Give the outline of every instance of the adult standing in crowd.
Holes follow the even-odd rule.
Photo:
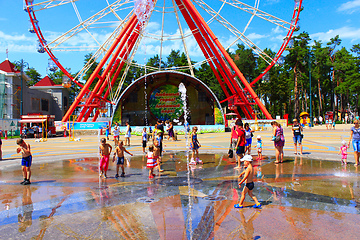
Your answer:
[[[167,131],[168,131],[168,141],[170,138],[171,137],[173,141],[176,141],[174,132],[173,125],[172,121],[169,122],[169,127]]]
[[[355,165],[353,166],[357,166],[359,165],[359,161],[360,143],[360,133],[359,120],[355,119],[354,121],[354,125],[355,126],[351,127],[350,138],[348,144],[350,146],[351,139],[352,141],[354,151]]]
[[[302,135],[303,130],[303,127],[298,123],[297,119],[293,119],[293,123],[292,130],[293,134],[294,148],[294,154],[297,155],[298,153],[297,148],[297,144],[299,145],[300,151],[300,155],[304,154],[303,153],[302,143],[303,133]]]
[[[236,153],[236,149],[238,138],[238,131],[240,130],[239,126],[241,121],[242,120],[238,119],[235,121],[235,125],[231,128],[230,147],[230,148],[234,150]]]
[[[131,129],[131,127],[128,121],[126,123],[125,138],[125,146],[130,146]]]
[[[274,120],[271,124],[273,128],[273,137],[276,154],[275,153],[276,159],[275,164],[282,163],[283,161],[283,149],[285,142],[284,134],[283,133],[283,129],[279,123],[275,121]]]
[[[157,129],[161,131],[163,135],[164,131],[164,126],[162,121],[160,120],[158,120],[157,123]]]
[[[241,168],[241,159],[243,158],[245,151],[245,146],[246,142],[245,137],[245,132],[243,128],[243,124],[242,121],[240,121],[238,127],[239,125],[238,138],[236,146],[236,153],[238,158],[238,162],[236,167],[235,167],[236,169]]]

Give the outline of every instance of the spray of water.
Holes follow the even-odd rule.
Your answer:
[[[146,59],[147,59],[146,54],[146,49],[145,40],[144,42],[144,46],[143,44],[145,56],[144,59],[145,73],[144,90],[145,106],[145,126],[148,126],[148,120],[147,115],[148,109],[147,105],[148,107],[147,98],[147,74]]]
[[[186,141],[186,148],[185,152],[187,161],[187,170],[188,190],[188,197],[189,205],[187,220],[188,230],[190,235],[190,239],[192,239],[193,234],[192,227],[192,215],[191,217],[192,205],[193,205],[191,195],[190,172],[189,157],[189,151],[188,136],[187,127],[188,129],[188,124],[187,120],[189,111],[188,112],[187,105],[187,100],[186,102],[187,97],[186,92],[187,94],[187,89],[183,83],[179,83],[179,90],[181,98],[183,104],[184,120],[184,129]]]
[[[147,113],[148,112],[147,105],[148,105],[147,100],[147,73],[146,64],[145,66],[145,79],[144,90],[145,106],[145,126],[148,126],[148,122]]]

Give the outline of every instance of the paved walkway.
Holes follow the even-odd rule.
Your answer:
[[[54,161],[72,158],[93,157],[97,157],[99,137],[95,135],[93,136],[80,136],[81,141],[71,141],[67,138],[61,137],[53,138],[49,138],[47,142],[35,142],[34,139],[25,139],[31,145],[34,162],[45,162]],[[303,157],[312,159],[331,160],[340,160],[338,153],[342,139],[348,140],[350,136],[350,129],[352,125],[347,125],[337,125],[337,130],[326,130],[325,126],[319,126],[309,129],[305,129],[303,143]],[[230,133],[208,133],[204,134],[199,134],[199,140],[201,144],[200,153],[227,153],[230,139]],[[3,161],[0,161],[0,169],[16,166],[20,165],[20,154],[16,154],[16,139],[3,140]],[[272,131],[260,131],[254,133],[253,146],[256,146],[256,136],[261,134],[263,141],[263,151],[264,155],[273,156],[275,152],[271,138]],[[177,151],[184,151],[186,147],[186,141],[184,136],[179,136],[176,142],[164,140],[164,148],[166,152]],[[284,132],[286,140],[284,150],[285,156],[294,156],[294,147],[290,128],[286,128]],[[141,136],[132,136],[131,141],[132,145],[126,148],[136,155],[142,154],[141,140]],[[349,150],[348,162],[353,162],[352,147]],[[120,140],[125,140],[122,135]]]

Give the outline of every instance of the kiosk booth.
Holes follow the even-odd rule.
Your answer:
[[[26,135],[27,137],[31,137],[35,135],[36,133],[36,128],[42,128],[42,138],[47,138],[48,134],[55,135],[56,135],[56,129],[54,124],[55,116],[55,115],[30,114],[29,114],[27,115],[23,115],[21,116],[21,120],[18,122],[22,125],[20,125],[20,132],[23,133],[25,128],[27,130]]]

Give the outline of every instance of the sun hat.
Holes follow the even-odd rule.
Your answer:
[[[252,162],[252,156],[250,155],[245,155],[241,160],[243,163],[245,161]]]
[[[258,134],[257,139],[261,139],[261,136],[259,135]]]

